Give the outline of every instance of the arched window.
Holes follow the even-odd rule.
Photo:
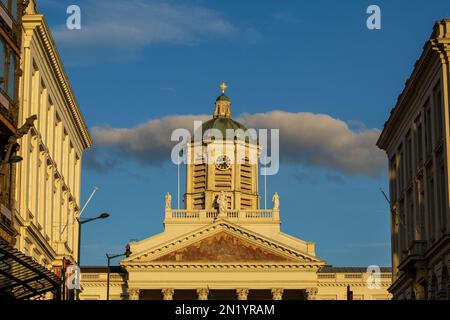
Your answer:
[[[14,53],[12,51],[10,54],[9,68],[8,85],[8,93],[11,99],[14,100],[15,98],[15,76],[16,62],[16,58]]]
[[[0,39],[0,89],[4,91],[5,91],[6,87],[6,82],[5,84],[6,78],[6,49],[5,44],[2,39],[1,41]]]

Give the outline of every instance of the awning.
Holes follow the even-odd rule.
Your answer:
[[[60,281],[56,275],[16,249],[12,248],[8,243],[0,238],[0,298],[27,299],[41,295],[47,292],[56,292],[60,290]]]

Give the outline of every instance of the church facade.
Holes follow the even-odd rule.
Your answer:
[[[232,119],[230,99],[224,94],[226,87],[223,83],[222,93],[216,100],[213,118],[201,125],[201,139],[189,141],[185,150],[186,164],[186,192],[184,196],[184,209],[172,209],[172,196],[167,192],[165,200],[164,231],[141,241],[128,243],[128,256],[121,261],[119,268],[110,269],[109,299],[149,300],[196,299],[280,300],[345,299],[351,294],[354,299],[389,299],[387,288],[391,282],[390,269],[384,268],[377,275],[378,285],[374,288],[367,285],[373,275],[366,273],[366,268],[334,268],[327,266],[324,260],[316,256],[314,243],[296,238],[281,231],[280,198],[276,192],[272,199],[273,205],[271,209],[261,209],[258,185],[258,159],[261,151],[258,142],[253,142],[246,136],[228,136],[229,131],[246,132],[245,126]],[[82,272],[82,288],[81,299],[106,299],[107,269],[100,267],[83,267]]]

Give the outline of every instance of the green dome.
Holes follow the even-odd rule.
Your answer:
[[[229,129],[236,130],[240,129],[245,132],[247,131],[247,128],[242,124],[229,118],[223,117],[218,117],[207,121],[202,124],[202,135],[204,135],[207,130],[212,129],[216,129],[220,131],[224,140],[227,138],[226,134],[226,130]],[[246,137],[246,141],[248,142],[248,137]]]
[[[217,97],[216,101],[226,101],[230,102],[230,98],[226,95],[223,92],[221,95]]]

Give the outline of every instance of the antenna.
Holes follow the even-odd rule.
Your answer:
[[[389,199],[386,194],[381,187],[379,189],[386,200],[391,207],[391,203]],[[402,217],[400,215],[396,215],[398,216],[398,220],[401,225],[405,226],[405,222],[404,224]],[[391,214],[393,214],[392,211]]]
[[[389,199],[381,187],[379,189],[384,197],[390,206],[391,203]]]

